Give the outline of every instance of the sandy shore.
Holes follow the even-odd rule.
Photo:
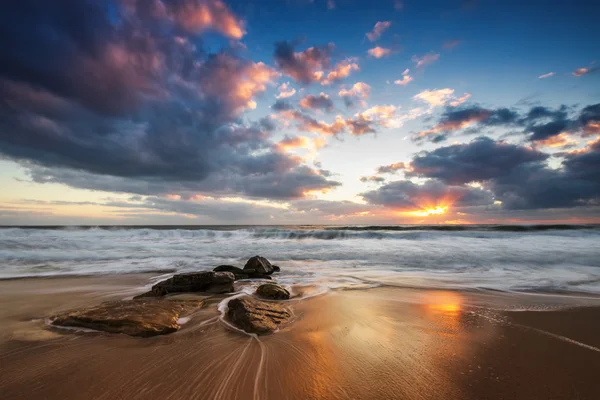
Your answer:
[[[57,312],[141,293],[151,281],[149,274],[76,278],[30,279],[0,281],[0,393],[6,399],[400,399],[600,399],[600,298],[582,295],[517,295],[493,292],[461,292],[388,288],[331,292],[289,304],[295,315],[294,322],[275,334],[258,338],[231,331],[220,320],[216,306],[222,298],[214,297],[176,333],[152,338],[139,338],[99,333],[73,333],[47,329],[44,318]]]

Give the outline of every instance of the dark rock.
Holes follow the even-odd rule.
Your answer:
[[[153,286],[151,291],[135,297],[134,299],[149,297],[159,297],[171,293],[194,292],[223,293],[234,292],[233,284],[235,277],[233,273],[229,272],[219,272],[209,271],[206,272],[178,274],[164,281],[159,282]]]
[[[288,321],[291,315],[286,308],[279,304],[271,302],[265,302],[246,296],[233,299],[229,301],[228,306],[227,316],[233,325],[249,333],[264,334],[272,333],[277,329],[279,325]]]
[[[290,298],[290,294],[288,290],[276,284],[270,283],[260,285],[256,291],[257,295],[263,298],[269,299],[280,300],[286,300]]]
[[[273,271],[276,272],[280,272],[280,267],[276,265],[272,265]]]
[[[251,276],[269,275],[273,273],[274,271],[273,267],[269,261],[265,258],[260,256],[254,256],[248,260],[243,269],[244,273],[245,273]]]
[[[51,324],[56,326],[85,328],[112,333],[123,333],[128,335],[145,337],[165,334],[177,331],[180,327],[177,321],[182,314],[189,314],[204,303],[200,300],[182,300],[140,299],[136,300],[115,301],[103,303],[101,305],[80,310],[70,311],[51,317]]]
[[[229,265],[220,265],[213,269],[213,271],[218,272],[230,272],[234,274],[236,280],[242,279],[246,279],[250,276],[248,274],[244,272],[241,268]]]

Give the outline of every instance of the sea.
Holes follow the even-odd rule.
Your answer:
[[[163,274],[210,270],[219,265],[232,265],[243,267],[248,257],[261,254],[282,269],[277,281],[284,284],[309,284],[328,290],[335,289],[357,289],[384,286],[454,289],[480,289],[525,292],[571,292],[600,294],[600,225],[500,225],[404,226],[190,226],[0,227],[0,279],[34,277],[137,273],[148,272]]]

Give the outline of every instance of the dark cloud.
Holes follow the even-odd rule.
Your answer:
[[[412,138],[418,142],[426,140],[435,143],[446,140],[450,134],[460,131],[467,134],[480,134],[483,128],[494,127],[516,128],[528,137],[526,138],[533,142],[540,142],[548,140],[566,132],[582,133],[586,136],[600,132],[600,104],[584,107],[576,119],[569,118],[569,108],[563,105],[555,109],[548,108],[543,106],[535,106],[521,114],[516,111],[507,108],[489,109],[476,106],[465,108],[447,108],[439,118],[437,124],[427,130],[416,133]]]
[[[380,176],[375,175],[373,176],[364,176],[360,178],[360,181],[364,183],[371,182],[379,183],[383,183],[385,180],[385,178]]]
[[[491,193],[480,188],[476,188],[465,186],[450,186],[438,181],[430,180],[421,185],[406,180],[391,182],[375,190],[360,194],[369,203],[400,210],[414,210],[434,206],[438,204],[451,204],[457,207],[490,205],[494,202]]]
[[[309,48],[300,52],[295,51],[298,42],[281,41],[275,44],[274,60],[277,66],[281,71],[301,83],[307,84],[322,79],[315,73],[329,68],[331,63],[331,56],[335,47],[331,44]]]
[[[333,111],[334,107],[332,100],[324,93],[321,93],[317,96],[311,94],[306,96],[300,100],[299,105],[304,108],[308,109],[319,110],[323,110],[329,112]]]
[[[271,107],[272,110],[277,112],[284,111],[293,110],[294,108],[288,101],[279,99],[274,103]]]
[[[462,184],[472,182],[480,182],[510,174],[513,169],[523,164],[545,161],[549,156],[537,150],[504,142],[497,142],[487,137],[479,137],[467,144],[460,144],[443,147],[416,156],[411,163],[411,168],[407,175],[418,176],[438,179],[449,184]]]
[[[395,163],[383,166],[378,167],[377,170],[377,174],[393,174],[400,170],[403,170],[407,168],[407,167],[406,163],[400,162],[399,163]]]
[[[278,75],[270,66],[241,58],[232,49],[211,55],[202,50],[196,34],[210,28],[230,38],[241,38],[243,26],[219,0],[201,2],[175,1],[157,9],[158,2],[89,2],[53,1],[39,2],[25,0],[5,5],[0,19],[0,153],[28,167],[37,182],[61,182],[75,187],[146,194],[207,191],[279,198],[301,197],[305,191],[326,189],[338,185],[294,157],[279,152],[269,138],[275,126],[268,118],[252,123],[242,120],[243,112],[255,106],[254,99],[260,96]],[[211,18],[193,19],[198,13]]]

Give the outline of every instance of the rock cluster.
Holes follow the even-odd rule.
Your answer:
[[[170,333],[178,330],[180,326],[177,322],[181,316],[187,315],[204,303],[200,300],[182,300],[169,295],[181,293],[208,293],[213,294],[234,293],[234,280],[245,279],[271,279],[272,273],[281,271],[279,267],[271,264],[265,257],[255,256],[248,260],[243,269],[228,265],[218,266],[212,271],[179,274],[153,285],[151,290],[130,300],[107,302],[94,307],[62,313],[49,318],[54,326],[86,328],[113,333],[120,333],[144,337]],[[273,332],[290,319],[290,312],[282,305],[271,300],[288,300],[291,294],[284,288],[272,282],[259,286],[256,292],[256,296],[272,301],[262,301],[250,296],[236,297],[229,301],[226,316],[233,325],[249,333],[264,334]]]

